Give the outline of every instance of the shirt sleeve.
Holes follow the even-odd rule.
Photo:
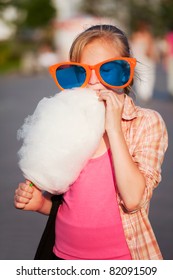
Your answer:
[[[161,180],[161,167],[168,144],[168,136],[166,127],[164,122],[162,118],[159,113],[151,110],[147,110],[147,114],[143,118],[141,122],[139,132],[138,139],[136,147],[132,156],[134,161],[137,165],[139,169],[144,176],[145,177],[146,185],[145,191],[141,203],[141,207],[151,200],[153,191],[157,186]]]

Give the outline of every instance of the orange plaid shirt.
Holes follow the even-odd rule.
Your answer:
[[[161,116],[155,111],[148,109],[141,108],[135,105],[130,97],[126,96],[124,104],[124,108],[122,118],[122,126],[125,139],[129,149],[129,151],[134,161],[144,176],[146,181],[146,187],[141,204],[139,208],[131,212],[126,209],[119,194],[118,195],[119,208],[127,243],[131,253],[132,259],[137,260],[154,260],[163,259],[150,223],[148,217],[149,204],[153,191],[161,180],[161,165],[163,161],[164,155],[168,145],[168,138],[166,126]]]

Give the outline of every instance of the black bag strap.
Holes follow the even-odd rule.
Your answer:
[[[51,199],[52,201],[52,205],[49,217],[47,221],[46,225],[41,238],[35,255],[34,260],[50,260],[52,257],[53,248],[55,241],[55,219],[56,221],[57,212],[59,207],[62,202],[62,195],[53,195]]]

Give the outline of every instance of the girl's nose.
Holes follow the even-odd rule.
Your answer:
[[[94,69],[91,70],[91,75],[88,83],[91,85],[93,85],[99,83],[100,83],[100,82],[96,74]]]

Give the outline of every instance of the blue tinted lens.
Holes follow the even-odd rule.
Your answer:
[[[85,81],[86,77],[86,73],[85,69],[81,66],[75,65],[67,65],[65,64],[56,69],[56,77],[60,85],[63,89],[69,89],[82,86],[82,85]]]
[[[116,60],[114,61],[108,62],[104,64],[100,67],[100,74],[103,80],[107,83],[112,86],[121,86],[125,85],[128,81],[130,77],[130,65],[127,61],[123,60]]]

